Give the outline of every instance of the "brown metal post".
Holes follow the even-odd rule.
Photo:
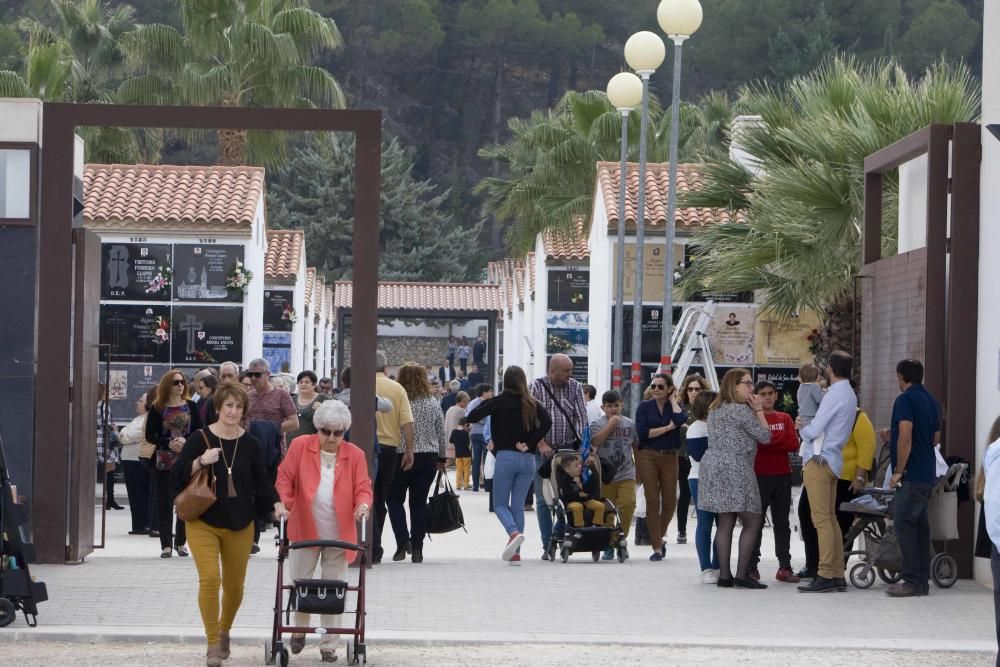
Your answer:
[[[946,301],[949,152],[950,126],[931,125],[928,147],[926,246],[927,250],[926,297],[927,308],[925,314],[926,337],[925,342],[925,372],[924,385],[940,401],[945,399],[946,357],[946,330],[947,326]]]
[[[863,253],[862,265],[870,264],[881,259],[882,223],[882,174],[878,172],[865,173],[864,191],[863,235],[862,246]]]

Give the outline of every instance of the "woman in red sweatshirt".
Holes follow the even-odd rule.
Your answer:
[[[766,512],[770,506],[775,544],[775,550],[779,563],[779,568],[776,573],[776,581],[796,584],[799,580],[791,566],[790,544],[791,534],[789,518],[792,499],[792,473],[789,455],[799,449],[799,439],[791,416],[774,408],[778,396],[776,386],[768,381],[759,381],[755,388],[757,395],[761,397],[764,415],[771,429],[771,440],[767,446],[759,445],[754,465],[762,504],[762,512]],[[758,568],[762,535],[762,527],[757,536],[756,544],[748,572],[755,581],[760,579]]]

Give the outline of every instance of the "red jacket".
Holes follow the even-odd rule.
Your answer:
[[[772,476],[791,474],[791,466],[788,454],[799,450],[799,439],[792,418],[787,413],[776,411],[765,414],[765,418],[770,426],[771,434],[770,444],[758,444],[758,449],[754,465],[755,475]]]
[[[293,440],[285,457],[279,467],[275,486],[289,513],[287,535],[291,542],[319,539],[311,511],[313,502],[320,480],[319,435],[302,435]],[[334,502],[340,534],[336,539],[354,544],[357,540],[356,522],[352,514],[361,503],[372,505],[372,485],[364,452],[354,444],[344,441],[339,448],[334,471]],[[357,552],[345,550],[345,555],[349,563],[355,559]]]

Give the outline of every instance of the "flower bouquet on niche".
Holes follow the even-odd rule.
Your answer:
[[[159,295],[169,291],[172,283],[172,268],[168,265],[163,265],[158,268],[157,274],[147,283],[145,290],[146,294]]]
[[[228,290],[239,293],[242,296],[246,295],[250,283],[253,277],[252,272],[245,268],[240,260],[236,260],[235,264],[226,276],[225,285]]]
[[[159,316],[156,319],[156,328],[153,340],[157,345],[161,345],[169,340],[170,325],[168,320],[165,317]]]

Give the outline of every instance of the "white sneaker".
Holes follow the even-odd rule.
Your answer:
[[[702,571],[701,576],[701,580],[703,584],[707,584],[712,585],[716,584],[719,578],[719,574],[718,571],[711,569],[707,569]]]
[[[524,541],[524,535],[516,531],[510,538],[502,553],[502,560],[510,562],[512,558],[517,552],[519,548]]]

